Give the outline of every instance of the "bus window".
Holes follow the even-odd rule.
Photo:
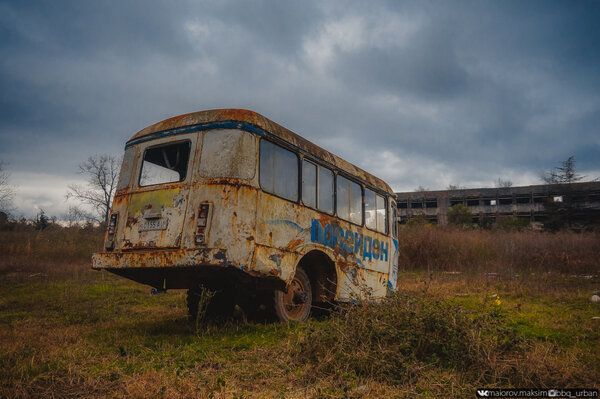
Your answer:
[[[393,238],[397,238],[398,236],[398,211],[395,203],[392,202],[392,208],[391,206],[392,212],[392,217],[391,221],[392,225],[392,234]]]
[[[314,164],[305,160],[303,161],[302,178],[302,200],[304,205],[314,208],[316,208],[316,198],[317,200],[316,191],[317,166]]]
[[[333,187],[333,172],[328,169],[319,166],[318,169],[318,209],[329,214],[333,214],[333,202],[334,198]]]
[[[337,178],[337,213],[339,217],[343,219],[359,225],[362,224],[362,190],[360,185],[345,178],[338,175]]]
[[[132,173],[132,169],[134,165],[134,160],[136,151],[134,147],[130,147],[125,150],[125,154],[124,154],[120,172],[119,177],[118,183],[116,189],[118,191],[128,187],[131,179]]]
[[[201,156],[200,167],[200,173],[202,177],[215,178],[229,178],[252,179],[255,174],[256,139],[249,133],[244,131],[232,129],[219,129],[206,132],[204,137]]]
[[[311,162],[303,160],[302,196],[304,205],[320,210],[329,214],[333,214],[333,172],[326,168],[316,165]]]
[[[376,196],[377,206],[377,231],[387,234],[388,230],[387,219],[387,210],[385,201],[384,197],[378,195]]]
[[[369,189],[365,189],[365,225],[369,228],[382,233],[387,233],[386,212],[385,200],[383,196],[377,194]]]
[[[145,186],[177,182],[183,181],[186,177],[188,163],[190,150],[190,142],[187,141],[178,143],[163,145],[150,148],[145,151],[141,171],[139,183],[140,186]]]
[[[295,153],[281,147],[265,140],[261,140],[260,145],[260,175],[259,177],[261,188],[265,191],[293,201],[298,201],[298,159]]]

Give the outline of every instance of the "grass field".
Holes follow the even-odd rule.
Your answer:
[[[101,244],[101,232],[91,231],[0,231],[0,397],[78,397],[82,396],[131,397],[387,397],[391,396],[448,397],[473,397],[477,387],[600,387],[600,304],[590,302],[591,294],[600,289],[598,253],[587,251],[600,245],[598,235],[546,235],[538,233],[505,233],[447,232],[435,230],[404,231],[398,294],[382,305],[357,304],[323,319],[293,325],[246,323],[240,315],[223,324],[195,324],[187,320],[183,291],[151,296],[149,288],[109,274],[88,270],[88,255]],[[564,261],[574,265],[571,273],[565,268]],[[520,253],[544,250],[546,255]],[[510,265],[503,271],[502,261]]]

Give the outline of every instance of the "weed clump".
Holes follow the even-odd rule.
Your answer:
[[[315,378],[321,375],[335,375],[364,377],[395,384],[404,384],[417,377],[422,370],[437,367],[469,372],[485,377],[491,366],[488,361],[490,352],[497,356],[516,347],[520,342],[511,330],[503,326],[500,320],[485,312],[475,315],[465,312],[460,306],[431,299],[422,294],[410,295],[396,293],[379,304],[363,303],[341,308],[326,324],[311,327],[299,346],[297,358],[301,361],[313,365]]]

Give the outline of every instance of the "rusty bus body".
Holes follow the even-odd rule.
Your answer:
[[[378,299],[396,287],[398,249],[394,219],[395,206],[392,191],[386,183],[255,112],[235,108],[192,113],[168,119],[141,130],[126,143],[124,158],[105,239],[105,250],[92,256],[93,269],[103,269],[158,289],[189,289],[192,293],[202,286],[222,293],[221,303],[237,303],[245,309],[256,305],[257,291],[280,305],[276,315],[282,320],[307,318],[311,307],[321,303],[352,300],[367,295]],[[187,298],[190,311],[194,310],[194,301]]]

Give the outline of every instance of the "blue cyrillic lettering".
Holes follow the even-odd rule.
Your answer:
[[[348,252],[353,252],[354,246],[354,234],[349,230],[347,230],[345,234],[345,247]]]
[[[323,240],[323,244],[331,247],[333,243],[333,236],[334,236],[333,232],[333,228],[334,227],[329,224],[324,228]]]
[[[383,260],[388,261],[389,243],[370,237],[341,228],[329,224],[323,227],[317,219],[313,219],[311,226],[311,241],[319,243],[334,248],[338,245],[341,251],[345,251],[350,253],[354,252],[358,257],[362,256],[362,260]]]
[[[372,244],[372,248],[371,252],[374,260],[379,260],[380,256],[379,245],[379,240],[377,239],[373,239]]]
[[[311,227],[311,241],[314,242],[323,243],[323,229],[320,223],[315,219],[313,219]]]
[[[361,252],[360,252],[363,245],[363,236],[358,233],[355,233],[355,245],[354,250],[355,254],[361,254]]]
[[[335,227],[333,231],[334,231],[333,237],[333,241],[332,245],[334,248],[338,245],[340,246],[340,250],[344,250],[344,245],[343,241],[344,237],[344,230],[338,227]]]
[[[385,256],[385,260],[387,263],[388,259],[388,252],[389,244],[383,241],[381,241],[380,244],[380,258],[383,258],[384,254]]]
[[[363,240],[364,240],[363,247],[363,257],[362,255],[363,260],[367,259],[367,257],[370,261],[372,260],[371,249],[371,237],[364,237]],[[368,246],[367,244],[368,241]]]

